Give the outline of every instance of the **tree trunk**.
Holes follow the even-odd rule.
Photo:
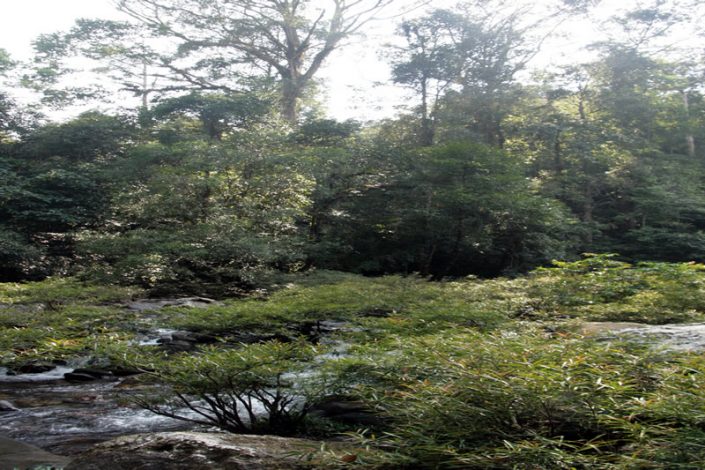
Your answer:
[[[694,158],[696,153],[695,140],[690,128],[690,110],[688,92],[684,90],[682,92],[683,102],[686,120],[687,128],[686,138],[687,152],[689,157]]]
[[[285,85],[282,92],[281,105],[281,112],[283,119],[287,121],[293,128],[298,124],[298,96],[294,88]]]
[[[593,242],[593,215],[594,205],[593,196],[594,198],[592,183],[588,181],[585,188],[583,210],[583,221],[586,225],[588,230],[586,234],[585,240],[586,244],[591,245]]]
[[[426,147],[433,145],[434,135],[435,134],[432,121],[429,115],[428,90],[428,86],[426,77],[424,77],[421,86],[422,101],[421,110],[421,126],[420,145]]]
[[[299,103],[303,92],[304,86],[298,77],[285,77],[282,82],[281,99],[281,115],[292,127],[296,127],[298,123],[299,113]]]

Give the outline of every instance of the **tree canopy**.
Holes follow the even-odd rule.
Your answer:
[[[203,285],[248,289],[273,272],[325,268],[375,274],[416,272],[435,277],[512,274],[584,252],[617,252],[633,260],[699,261],[705,258],[705,202],[703,183],[705,109],[702,86],[702,51],[663,48],[678,21],[689,18],[685,4],[674,8],[661,1],[622,9],[603,24],[608,34],[593,44],[591,57],[528,74],[533,57],[561,26],[593,11],[596,2],[557,1],[539,8],[499,1],[469,1],[452,8],[426,8],[398,21],[399,42],[387,49],[392,82],[408,90],[410,105],[393,119],[367,123],[334,120],[313,107],[300,114],[303,98],[315,94],[316,75],[327,58],[382,12],[400,10],[391,0],[327,1],[264,0],[237,2],[123,0],[115,3],[131,21],[80,20],[71,31],[40,36],[33,72],[0,53],[0,69],[11,81],[13,66],[26,73],[23,82],[55,98],[90,94],[90,87],[60,88],[58,84],[72,73],[69,57],[81,56],[98,61],[101,70],[143,99],[134,109],[118,113],[88,112],[65,122],[17,125],[28,111],[4,94],[0,102],[4,140],[1,148],[4,270],[12,280],[67,271],[159,289]]]

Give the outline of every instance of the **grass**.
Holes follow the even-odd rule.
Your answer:
[[[29,361],[105,355],[129,357],[133,363],[153,359],[154,376],[172,377],[171,387],[192,392],[204,363],[212,365],[224,360],[209,377],[234,370],[219,387],[232,393],[247,375],[249,382],[260,380],[235,368],[242,360],[255,357],[269,346],[233,344],[238,333],[282,333],[294,339],[304,325],[326,320],[344,321],[347,326],[333,337],[350,345],[347,356],[308,357],[305,367],[316,371],[322,388],[311,395],[335,392],[363,401],[385,418],[372,430],[356,432],[356,426],[328,426],[306,431],[318,436],[343,430],[356,437],[361,452],[353,459],[326,448],[310,458],[324,468],[345,468],[342,457],[362,468],[497,468],[501,469],[564,468],[704,468],[705,456],[705,359],[701,354],[658,352],[643,344],[588,338],[577,333],[582,321],[633,321],[652,324],[705,321],[705,267],[697,264],[646,263],[635,266],[617,261],[612,255],[594,255],[577,262],[557,264],[516,279],[429,281],[422,278],[394,276],[371,278],[329,272],[283,277],[277,290],[203,309],[167,308],[143,317],[113,304],[139,294],[131,289],[84,285],[72,279],[0,286],[0,363],[14,365]],[[220,337],[223,341],[194,352],[164,356],[155,345],[140,347],[129,341],[141,330],[160,327],[197,331]],[[260,383],[267,385],[289,366],[273,362],[274,375]]]

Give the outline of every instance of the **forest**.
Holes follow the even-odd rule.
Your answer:
[[[701,468],[705,465],[705,363],[701,346],[673,347],[646,332],[655,325],[686,329],[691,340],[705,320],[705,38],[696,1],[634,0],[596,20],[600,0],[548,0],[529,4],[500,0],[467,0],[449,7],[395,0],[113,0],[122,20],[80,19],[67,31],[48,31],[33,42],[34,58],[24,62],[0,48],[0,365],[13,379],[70,366],[66,381],[99,369],[98,381],[133,370],[139,381],[123,405],[205,428],[246,435],[277,435],[321,442],[292,462],[263,464],[262,468],[466,468],[470,469]],[[395,22],[395,37],[377,47],[390,69],[390,81],[409,97],[393,117],[366,120],[336,119],[324,109],[321,69],[380,18]],[[593,21],[600,33],[563,66],[536,64],[564,26]],[[0,434],[68,456],[80,453],[5,423],[0,405]],[[187,298],[207,305],[166,304],[160,309],[125,308],[135,302]],[[94,468],[101,454],[91,450],[66,468]],[[325,403],[352,410],[353,419],[336,419]],[[0,377],[0,399],[13,396]],[[201,468],[241,468],[214,461]],[[64,109],[81,109],[80,114],[55,118]],[[149,343],[158,330],[172,336]]]

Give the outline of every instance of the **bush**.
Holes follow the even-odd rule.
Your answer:
[[[534,330],[517,334],[446,333],[414,338],[397,337],[358,352],[355,365],[356,375],[347,379],[359,384],[357,391],[386,414],[391,423],[387,432],[377,439],[377,445],[413,457],[420,468],[527,468],[643,468],[653,460],[661,462],[657,468],[692,468],[684,465],[701,460],[702,450],[694,445],[704,421],[705,391],[700,382],[705,366],[701,357],[660,357],[648,352],[644,346],[587,341],[577,338],[555,341]]]
[[[543,312],[558,316],[566,316],[598,321],[631,321],[656,324],[693,321],[702,318],[705,311],[705,265],[694,263],[642,263],[634,265],[616,260],[616,255],[597,255],[589,254],[582,260],[574,262],[556,262],[554,267],[535,271],[531,276],[527,294],[539,301]]]
[[[307,389],[305,369],[309,367],[317,351],[314,347],[302,342],[290,343],[269,342],[261,344],[248,345],[237,349],[224,349],[210,348],[197,355],[182,355],[164,358],[145,364],[138,361],[134,364],[151,371],[150,376],[169,387],[170,393],[159,398],[142,396],[139,400],[140,405],[157,414],[185,421],[214,426],[226,431],[235,433],[291,435],[301,430],[311,403],[318,392],[314,387]]]

